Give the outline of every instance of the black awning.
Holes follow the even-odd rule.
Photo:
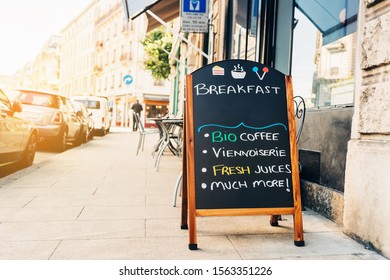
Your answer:
[[[357,18],[359,7],[359,0],[307,0],[295,0],[297,8],[319,29],[323,36],[323,44],[325,45],[354,32],[357,30]]]
[[[128,12],[129,18],[133,20],[148,10],[156,15],[165,22],[168,22],[176,18],[180,15],[180,0],[122,0],[127,2]],[[151,31],[161,25],[161,23],[147,13],[148,21],[148,25],[147,32]],[[125,8],[125,2],[124,5]]]
[[[122,0],[123,5],[126,16],[130,19],[132,19],[143,13],[147,8],[147,7],[152,5],[161,0]]]

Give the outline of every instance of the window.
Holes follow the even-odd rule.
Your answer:
[[[310,21],[308,17],[299,10],[295,8],[295,18],[297,23],[294,32],[293,56],[292,61],[292,73],[294,84],[294,94],[304,97],[308,108],[313,107],[344,106],[353,104],[354,78],[354,61],[356,50],[356,32],[353,32],[348,35],[329,42],[329,38],[326,39],[327,44],[324,44],[324,34]]]
[[[354,0],[334,1],[331,6],[328,0],[295,0],[296,7],[312,22],[321,33],[323,45],[326,45],[355,32],[357,27],[357,17],[359,5],[359,0]]]
[[[257,24],[257,20],[259,0],[245,0],[241,1],[237,1],[231,2],[229,8],[231,12],[232,16],[230,31],[229,47],[226,54],[227,58],[255,60],[256,58],[256,42]]]
[[[129,60],[132,60],[132,47],[133,43],[134,42],[130,41],[129,46]]]
[[[159,80],[155,79],[154,80],[154,86],[164,86],[164,80],[160,79]]]
[[[122,77],[123,77],[123,73],[120,73],[119,77],[117,78],[119,78],[118,81],[118,86],[119,88],[122,87],[123,82]]]
[[[12,106],[4,92],[0,89],[0,109],[6,110],[10,110]]]

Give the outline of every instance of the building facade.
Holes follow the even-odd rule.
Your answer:
[[[107,96],[113,109],[113,125],[124,126],[130,126],[131,118],[131,106],[137,99],[143,104],[145,125],[153,124],[148,118],[157,117],[160,111],[165,112],[169,101],[170,83],[153,79],[150,73],[144,69],[143,62],[144,54],[141,42],[144,38],[146,30],[146,23],[141,19],[126,23],[123,13],[122,0],[95,0],[87,7],[63,29],[63,40],[61,52],[61,65],[60,92],[66,96],[83,95]],[[125,85],[123,78],[127,75],[132,75],[133,83]],[[161,111],[156,110],[156,106],[161,107]]]
[[[98,1],[94,0],[76,17],[62,30],[61,56],[60,75],[60,81],[59,92],[63,95],[70,97],[74,95],[94,95],[95,84],[96,78],[93,70],[95,58],[95,21],[98,10]]]
[[[386,256],[390,258],[390,226],[386,222],[390,214],[390,184],[388,178],[388,171],[390,167],[390,99],[389,95],[390,83],[389,71],[390,67],[390,1],[381,1],[367,0],[360,2],[360,13],[358,35],[357,74],[354,104],[354,110],[351,138],[348,143],[344,198],[344,231],[349,235],[353,236],[377,249]]]
[[[30,89],[47,91],[52,92],[58,92],[59,87],[61,44],[61,35],[52,35],[42,47],[38,54],[35,57],[33,61],[26,63],[23,68],[18,70],[13,76],[9,78],[7,83],[11,92],[20,89]]]

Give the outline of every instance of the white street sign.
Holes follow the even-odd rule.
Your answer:
[[[208,33],[208,0],[181,0],[181,32],[191,32]]]

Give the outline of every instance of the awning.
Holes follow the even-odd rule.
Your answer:
[[[144,95],[143,93],[143,99],[148,101],[159,101],[168,102],[169,100],[169,95],[155,94],[149,94],[145,93]]]
[[[359,0],[340,0],[336,1],[322,0],[295,0],[297,8],[319,29],[323,36],[323,45],[330,43],[338,39],[354,32],[357,30],[357,18],[359,6]]]
[[[140,15],[148,10],[159,17],[159,18],[165,22],[168,22],[176,18],[180,15],[180,0],[131,0],[127,0],[129,18],[132,20],[136,18]],[[148,25],[147,32],[151,31],[162,24],[149,14],[145,13],[148,19]]]
[[[180,16],[180,0],[122,0],[123,4],[124,12],[126,17],[132,20],[145,13],[148,19],[148,23],[147,32],[151,31],[161,25],[163,25],[173,34],[178,36],[181,40],[185,42],[207,59],[210,57],[202,50],[192,43],[186,38],[178,32],[172,29],[167,22],[168,22]]]

